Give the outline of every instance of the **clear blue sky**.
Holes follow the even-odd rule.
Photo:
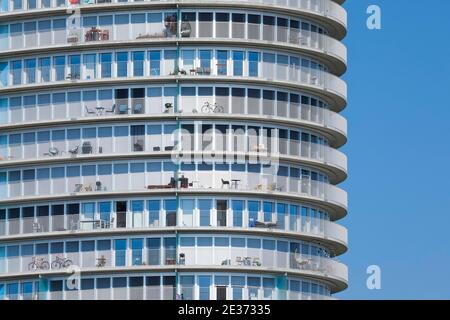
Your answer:
[[[342,149],[349,155],[349,179],[342,185],[349,193],[349,215],[342,222],[349,230],[350,249],[341,259],[349,265],[350,281],[349,288],[337,297],[345,299],[450,299],[450,143],[450,0],[347,0],[345,6],[349,15],[349,32],[345,41],[349,52],[349,68],[345,76],[349,90],[349,102],[344,114],[349,122],[349,143]],[[366,29],[366,8],[372,4],[380,5],[382,12],[382,29],[377,32]],[[372,264],[378,264],[382,270],[382,290],[371,290],[366,289],[366,267]]]

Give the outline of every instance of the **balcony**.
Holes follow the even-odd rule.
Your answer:
[[[229,130],[221,135],[219,132],[210,132],[191,134],[182,131],[157,137],[145,133],[145,126],[140,125],[131,127],[131,134],[121,135],[118,129],[114,129],[116,135],[112,136],[113,128],[123,128],[121,127],[111,127],[110,135],[101,132],[98,137],[94,136],[82,139],[66,139],[58,141],[33,143],[11,144],[0,154],[0,165],[21,165],[29,163],[52,162],[59,162],[65,159],[73,162],[84,159],[95,158],[101,159],[127,156],[135,158],[152,157],[179,157],[184,158],[193,157],[198,160],[219,157],[226,159],[249,157],[255,159],[263,159],[275,161],[286,160],[293,162],[305,161],[314,166],[318,166],[327,172],[331,181],[336,182],[342,181],[347,173],[347,156],[340,151],[323,144],[307,142],[299,139],[285,139],[274,136],[274,129],[271,137],[254,135],[250,132],[248,133]],[[91,186],[82,189],[86,191],[103,190],[103,186]]]
[[[160,220],[160,212],[146,212],[139,215],[123,212],[116,212],[90,219],[82,217],[78,214],[70,214],[58,216],[45,216],[14,218],[0,220],[0,238],[8,238],[21,237],[25,239],[31,237],[47,237],[53,235],[61,235],[65,233],[92,234],[112,234],[126,230],[146,230],[150,229],[154,232],[163,231],[168,229],[183,232],[194,232],[205,231],[228,232],[250,231],[256,234],[269,231],[275,236],[283,234],[321,238],[327,241],[333,242],[333,246],[336,246],[336,253],[344,252],[347,241],[347,230],[342,226],[334,222],[316,218],[286,216],[282,226],[275,216],[270,223],[264,221],[263,217],[255,222],[251,220],[239,226],[234,226],[226,217],[228,213],[221,217],[218,211],[216,215],[218,222],[210,226],[191,225],[167,226],[167,221]],[[96,261],[101,266],[107,266],[106,261]],[[263,214],[257,213],[248,213],[249,216],[258,216]],[[222,262],[220,262],[230,266],[231,262]]]
[[[162,66],[151,74],[137,77],[130,77],[114,76],[108,70],[107,77],[102,77],[93,70],[87,70],[77,65],[70,65],[64,77],[55,70],[54,76],[49,79],[42,80],[40,76],[31,76],[37,74],[35,69],[27,70],[27,76],[22,76],[21,71],[12,71],[9,77],[8,84],[0,87],[0,93],[6,94],[10,91],[17,92],[17,90],[33,90],[58,89],[68,87],[72,81],[76,81],[78,85],[107,85],[133,82],[135,84],[154,81],[158,82],[165,81],[181,81],[185,80],[192,81],[232,81],[263,85],[274,82],[287,88],[307,90],[319,96],[324,96],[339,111],[346,106],[347,84],[337,76],[321,70],[293,65],[265,62],[256,63],[253,67],[255,71],[238,72],[238,75],[232,73],[231,61],[225,75],[220,66],[211,59],[206,66],[199,61],[198,65],[184,67],[182,60],[177,67],[174,60],[171,61],[162,61]],[[100,66],[109,70],[112,66]]]
[[[56,29],[43,32],[12,32],[6,40],[0,43],[1,54],[14,56],[21,51],[25,53],[29,52],[36,53],[40,50],[47,52],[69,46],[82,45],[89,47],[94,44],[106,43],[120,47],[124,41],[138,43],[159,42],[163,45],[171,44],[175,42],[190,45],[209,45],[213,44],[224,45],[231,45],[239,41],[260,47],[268,47],[272,49],[284,49],[294,51],[300,50],[309,54],[313,51],[317,58],[331,63],[326,63],[331,71],[339,75],[346,71],[347,48],[339,41],[325,34],[326,33],[320,26],[315,26],[313,31],[300,28],[301,23],[297,19],[294,27],[270,25],[260,23],[252,23],[229,21],[201,21],[195,20],[178,22],[176,16],[168,15],[161,21],[157,23],[144,23],[127,24],[125,29],[122,25],[100,25],[96,23],[77,29],[64,30]],[[289,25],[289,18],[282,18],[287,20]]]
[[[0,261],[0,277],[21,274],[27,275],[59,273],[63,272],[72,265],[80,267],[84,272],[102,272],[141,270],[168,270],[175,268],[181,270],[202,270],[206,269],[210,271],[219,270],[223,272],[230,270],[243,272],[268,271],[311,275],[318,278],[325,278],[334,283],[334,287],[345,287],[348,280],[348,271],[346,266],[336,260],[326,257],[310,255],[301,255],[296,253],[252,248],[218,247],[181,247],[177,249],[173,248],[150,249],[104,250],[86,249],[80,252],[70,252],[48,253],[25,256],[10,256]],[[133,255],[136,259],[127,259]],[[106,261],[100,265],[98,261]],[[183,260],[178,259],[182,256]]]
[[[232,5],[247,4],[249,5],[256,4],[268,6],[275,6],[281,9],[298,10],[313,14],[313,18],[318,16],[322,18],[323,22],[329,24],[330,31],[341,37],[345,34],[345,30],[347,23],[347,15],[345,10],[339,5],[333,1],[329,0],[243,0],[225,0],[221,3]],[[0,7],[0,13],[22,13],[32,12],[36,9],[43,9],[60,8],[65,9],[67,5],[65,0],[47,1],[45,6],[39,2],[33,7],[26,5],[24,0],[23,4],[19,1],[11,2],[5,6]],[[83,8],[84,7],[95,5],[105,5],[111,7],[117,4],[122,6],[128,4],[131,8],[136,5],[138,6],[142,0],[129,1],[128,3],[121,3],[117,0],[69,0],[70,4],[79,5]],[[186,0],[177,1],[169,0],[168,3],[198,3],[198,1]],[[334,25],[326,20],[331,18],[338,24]],[[208,0],[200,0],[207,5]],[[153,3],[156,7],[158,3]],[[152,0],[143,0],[147,2]]]

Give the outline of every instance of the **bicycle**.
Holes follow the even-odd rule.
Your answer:
[[[53,269],[57,269],[66,268],[70,267],[73,263],[70,259],[65,258],[58,256],[57,255],[55,259],[51,264],[51,268]]]
[[[224,112],[224,108],[223,107],[218,105],[217,103],[211,104],[209,102],[205,102],[201,109],[202,113],[222,113]]]
[[[32,257],[32,261],[29,263],[28,268],[30,270],[36,271],[37,270],[47,270],[50,268],[49,263],[49,262],[44,260],[43,258],[37,257]]]

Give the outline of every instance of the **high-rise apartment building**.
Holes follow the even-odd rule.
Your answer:
[[[0,0],[0,299],[332,299],[332,294],[348,287],[347,267],[336,259],[347,250],[347,230],[336,222],[347,214],[347,193],[336,186],[347,178],[347,159],[338,149],[346,143],[347,122],[339,113],[346,105],[346,84],[339,77],[346,71],[346,49],[341,42],[346,33],[346,13],[340,0],[174,0],[160,1],[80,0]]]

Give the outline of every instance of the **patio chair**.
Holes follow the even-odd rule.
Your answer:
[[[270,183],[267,188],[269,192],[270,191],[282,191],[282,190],[281,186],[279,186],[275,183]]]
[[[172,188],[176,188],[176,181],[174,177],[171,177],[170,182],[168,185]]]
[[[83,184],[75,184],[75,187],[74,192],[80,192],[82,190]]]
[[[74,156],[78,153],[79,147],[80,146],[77,146],[73,148],[68,150],[69,153],[73,156]]]
[[[171,109],[172,111],[173,109],[173,104],[171,103],[165,103],[165,105],[164,105],[166,109],[164,112],[165,113],[169,113]]]
[[[95,191],[101,191],[103,190],[102,183],[100,181],[96,181],[95,186],[96,184]]]
[[[144,144],[143,140],[140,139],[136,141],[133,146],[134,147],[134,151],[143,151],[144,149]]]
[[[221,186],[223,189],[224,185],[228,185],[228,188],[230,188],[230,181],[226,180],[225,180],[222,178],[221,177],[222,186]]]
[[[260,260],[259,257],[254,257],[252,262],[252,266],[260,266],[262,265]]]
[[[119,105],[119,112],[120,114],[124,114],[128,113],[128,106],[123,104],[124,105]]]
[[[133,113],[136,114],[141,114],[143,109],[143,108],[142,104],[137,104],[135,105],[134,105],[133,109]]]
[[[112,109],[105,109],[105,112],[108,113],[114,114],[116,106],[114,103],[112,107],[110,108]]]
[[[59,155],[59,149],[55,147],[51,147],[50,149],[49,147],[48,153],[44,153],[44,155],[51,156],[55,156]]]
[[[85,106],[86,113],[89,115],[90,114],[94,114],[95,116],[96,112],[91,109],[88,108],[88,106]]]

